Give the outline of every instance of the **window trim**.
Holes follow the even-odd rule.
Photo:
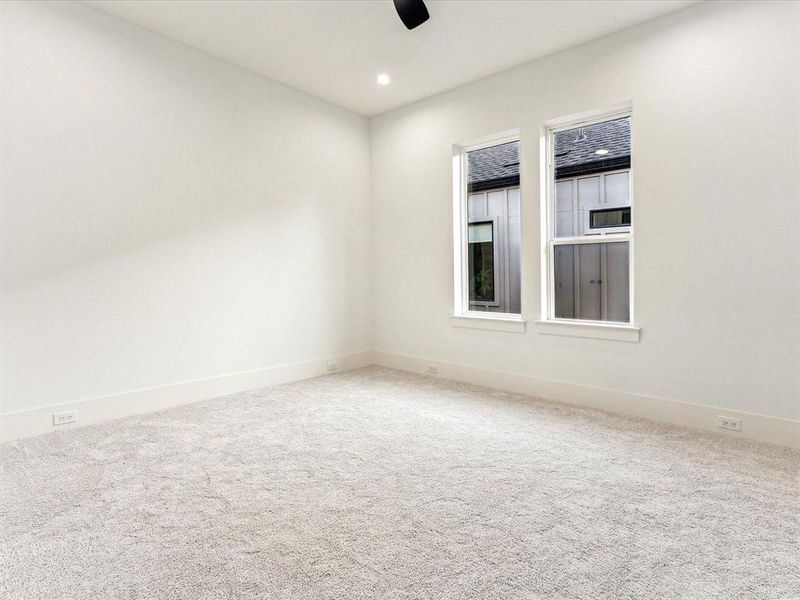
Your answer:
[[[557,132],[587,126],[614,119],[628,117],[632,119],[632,103],[628,102],[611,107],[584,112],[543,122],[540,131],[540,197],[545,200],[540,203],[540,234],[542,266],[541,271],[541,313],[536,329],[541,333],[579,335],[581,330],[589,333],[583,337],[596,337],[591,330],[609,331],[614,330],[636,330],[636,339],[627,341],[638,341],[639,328],[635,326],[634,283],[634,224],[632,219],[629,232],[609,232],[586,236],[555,238],[555,150],[554,137]],[[629,279],[629,321],[625,322],[555,318],[554,262],[555,258],[554,246],[559,245],[574,244],[624,242],[628,241]],[[630,204],[633,218],[634,192],[634,159],[632,142],[630,173]]]
[[[604,322],[580,320],[558,319],[560,320],[535,320],[536,331],[541,334],[598,339],[634,342],[640,342],[640,328],[628,325],[622,325],[612,322]]]
[[[467,143],[453,145],[452,165],[453,175],[453,252],[454,262],[453,311],[450,322],[464,324],[465,320],[471,322],[476,319],[507,322],[512,321],[524,323],[521,313],[493,313],[486,311],[469,311],[468,258],[468,230],[466,158],[468,152],[506,143],[515,142],[520,143],[520,166],[523,161],[520,133],[519,129],[512,129]],[[522,268],[524,256],[520,256],[521,273],[525,273]],[[520,195],[522,188],[522,176],[520,172]]]
[[[483,316],[487,313],[472,313],[469,315],[454,315],[450,316],[450,322],[452,326],[458,328],[475,329],[487,331],[494,331],[508,333],[525,333],[526,327],[526,321],[522,320],[519,315],[513,314],[509,316],[500,316],[508,313],[492,313],[494,316],[489,317]]]

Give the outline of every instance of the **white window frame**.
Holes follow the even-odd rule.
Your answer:
[[[519,129],[515,129],[496,134],[467,143],[454,145],[452,161],[453,177],[453,245],[454,267],[453,310],[451,321],[454,326],[499,331],[521,333],[526,329],[522,314],[508,313],[495,313],[469,310],[468,267],[468,255],[467,166],[466,155],[470,152],[506,143],[515,142],[520,143],[520,168],[523,160]],[[520,269],[523,273],[524,257],[520,255]],[[522,189],[522,182],[520,177],[520,194]]]
[[[639,328],[635,326],[634,281],[634,257],[635,251],[633,218],[628,232],[601,232],[589,236],[555,237],[555,134],[561,131],[593,125],[602,122],[627,117],[633,119],[631,103],[625,103],[614,107],[592,111],[548,121],[542,125],[540,142],[542,197],[546,200],[541,203],[541,252],[542,262],[541,275],[541,318],[537,323],[537,330],[541,333],[630,341],[639,341]],[[629,322],[619,322],[555,318],[554,264],[555,246],[562,245],[609,243],[628,242],[629,264]],[[632,217],[636,214],[634,191],[633,146],[631,152],[630,183],[630,194]]]

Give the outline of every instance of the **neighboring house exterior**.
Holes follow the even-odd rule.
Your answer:
[[[467,159],[469,246],[470,311],[520,313],[520,235],[519,143],[514,142],[470,152]],[[630,167],[630,118],[624,118],[557,133],[555,137],[555,237],[580,237],[629,231],[631,222]],[[627,321],[629,313],[628,270],[628,244],[578,244],[558,246],[553,265],[556,274],[555,307],[557,318]]]

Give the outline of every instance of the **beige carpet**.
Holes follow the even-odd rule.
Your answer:
[[[0,495],[0,597],[7,599],[437,599],[800,599],[800,502],[798,498],[798,452],[556,405],[524,397],[377,368],[371,368],[199,403],[104,425],[54,433],[2,446],[2,491]]]

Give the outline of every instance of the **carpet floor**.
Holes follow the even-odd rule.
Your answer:
[[[99,425],[48,434],[0,446],[0,597],[7,599],[315,599],[749,599],[800,599],[800,510],[797,451],[546,402],[536,399],[374,367],[365,369],[244,393]]]

